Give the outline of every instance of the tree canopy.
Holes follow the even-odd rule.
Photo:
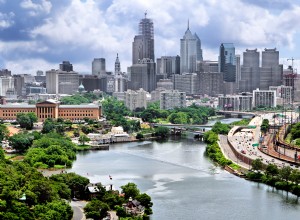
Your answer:
[[[35,113],[31,112],[27,113],[18,113],[17,115],[17,119],[16,119],[18,123],[19,123],[21,128],[25,128],[27,130],[31,130],[33,127],[34,123],[38,121],[38,119]]]

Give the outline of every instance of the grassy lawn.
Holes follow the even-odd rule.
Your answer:
[[[77,145],[76,147],[76,151],[77,149],[78,151],[91,149],[91,146],[89,145]]]

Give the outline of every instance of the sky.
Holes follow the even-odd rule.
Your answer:
[[[217,60],[220,43],[233,43],[236,48],[236,54],[242,54],[247,49],[277,48],[280,53],[280,62],[285,66],[293,64],[289,59],[294,58],[294,67],[300,70],[300,0],[162,0],[26,0],[0,0],[0,69],[5,68],[11,70],[13,74],[35,74],[37,70],[46,71],[52,69],[58,69],[59,64],[66,59],[72,63],[75,71],[82,73],[91,73],[91,63],[94,58],[105,58],[107,70],[112,72],[117,52],[121,63],[121,69],[126,72],[127,67],[131,65],[132,53],[132,42],[134,37],[138,32],[138,23],[144,16],[145,11],[147,11],[147,17],[152,19],[154,23],[155,53],[156,58],[167,55],[180,55],[180,40],[187,28],[188,18],[190,25],[190,30],[197,33],[201,40],[204,60]]]

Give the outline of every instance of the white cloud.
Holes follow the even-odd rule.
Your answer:
[[[32,16],[36,16],[42,13],[48,14],[49,13],[50,13],[52,6],[51,2],[47,0],[41,0],[39,4],[37,3],[33,3],[32,0],[23,0],[20,4],[21,7],[29,10],[29,15]]]
[[[139,0],[113,0],[107,6],[107,1],[88,0],[84,1],[72,0],[69,5],[63,5],[56,11],[56,5],[46,0],[35,1],[31,0],[22,0],[21,5],[32,16],[43,14],[49,14],[42,25],[26,28],[32,38],[28,41],[13,42],[0,44],[0,50],[9,52],[21,48],[30,52],[42,53],[46,63],[48,53],[67,56],[67,52],[74,57],[74,51],[80,51],[79,55],[84,60],[73,63],[74,67],[83,71],[90,71],[91,62],[93,57],[106,57],[108,69],[112,69],[116,54],[119,53],[123,72],[131,64],[132,42],[134,37],[138,32],[138,24],[147,9],[149,19],[153,19],[154,23],[155,43],[155,56],[159,57],[163,55],[176,55],[180,53],[180,41],[186,29],[188,18],[190,22],[190,30],[197,33],[202,42],[204,59],[218,60],[219,45],[224,42],[231,42],[236,45],[236,49],[240,54],[247,48],[277,47],[279,51],[284,50],[296,51],[300,49],[295,40],[295,35],[299,33],[300,23],[300,5],[293,5],[284,9],[275,11],[252,4],[248,4],[241,0],[229,0],[225,1],[209,0],[174,0],[170,1],[162,0],[153,0],[149,1]],[[13,25],[13,19],[5,14],[0,14],[0,29]],[[107,8],[98,8],[105,3]]]
[[[0,11],[0,30],[3,29],[9,28],[10,27],[14,24],[14,20],[13,19],[15,15],[13,12],[7,13],[9,14],[5,13],[1,13]]]

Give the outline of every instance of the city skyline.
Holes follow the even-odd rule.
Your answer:
[[[161,0],[145,1],[124,1],[68,0],[64,1],[54,0],[49,1],[43,0],[28,0],[16,1],[0,0],[0,68],[8,68],[15,74],[28,73],[33,74],[40,69],[44,71],[52,69],[58,69],[58,64],[67,59],[74,65],[74,70],[80,72],[91,73],[91,64],[94,58],[105,58],[107,63],[107,70],[113,70],[116,54],[119,54],[121,64],[124,70],[131,64],[132,56],[132,42],[134,37],[138,32],[138,23],[144,16],[146,10],[148,14],[147,18],[153,19],[155,40],[155,57],[168,56],[175,56],[180,54],[180,40],[186,29],[187,20],[190,19],[190,28],[197,33],[201,41],[204,60],[218,60],[219,47],[221,43],[233,43],[236,48],[236,54],[242,55],[246,49],[257,49],[261,51],[265,48],[276,48],[280,52],[281,62],[284,66],[292,64],[287,58],[295,57],[294,68],[300,67],[300,57],[297,52],[300,48],[300,25],[298,21],[300,17],[300,2],[282,0],[272,1],[229,0],[225,1],[214,1],[210,0],[196,1],[191,0],[185,1],[175,0],[171,2],[166,2]]]

